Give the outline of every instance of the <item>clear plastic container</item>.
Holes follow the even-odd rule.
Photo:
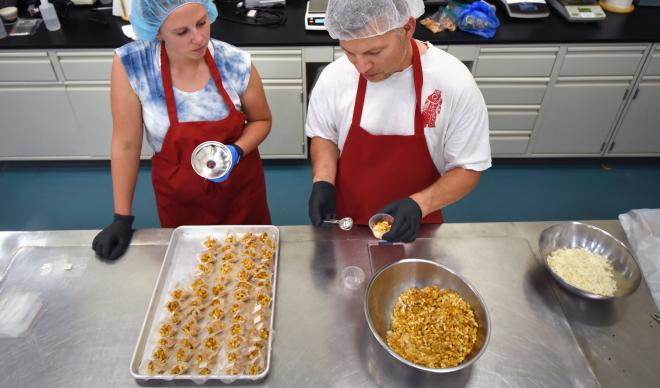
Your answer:
[[[7,35],[7,33],[3,22],[0,19],[0,39],[2,39],[6,37]]]
[[[359,289],[362,285],[365,279],[365,272],[360,267],[354,266],[348,266],[342,270],[342,275],[344,286],[347,290],[355,291]]]
[[[377,239],[382,240],[382,236],[389,231],[394,222],[394,218],[390,214],[382,213],[378,213],[369,218],[368,224],[373,234]],[[386,222],[387,224],[382,223]]]

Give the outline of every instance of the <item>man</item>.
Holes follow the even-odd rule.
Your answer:
[[[491,166],[487,112],[483,98],[470,72],[459,60],[429,44],[412,39],[416,25],[416,18],[424,13],[423,0],[329,0],[326,15],[326,27],[331,37],[338,39],[346,54],[326,67],[319,78],[310,98],[305,134],[311,138],[311,153],[313,172],[313,187],[309,202],[309,214],[313,225],[320,226],[325,219],[350,216],[359,224],[366,224],[371,215],[381,212],[390,214],[395,218],[391,230],[382,237],[387,241],[414,242],[420,223],[442,223],[441,209],[467,195],[478,183],[481,172]]]

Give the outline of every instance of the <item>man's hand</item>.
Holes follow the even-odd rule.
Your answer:
[[[333,219],[337,218],[336,211],[335,186],[330,183],[325,181],[316,181],[313,185],[311,194],[309,200],[309,215],[312,225],[317,226],[321,226],[324,220]]]
[[[381,209],[378,213],[386,213],[393,216],[394,222],[389,232],[385,233],[382,238],[387,241],[392,242],[410,242],[414,241],[422,219],[422,212],[419,205],[412,199],[408,197],[390,203]]]

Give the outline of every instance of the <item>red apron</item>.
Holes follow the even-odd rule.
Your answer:
[[[412,59],[414,86],[416,94],[416,103],[414,119],[415,131],[413,136],[391,135],[373,135],[364,130],[360,125],[367,83],[366,79],[360,75],[352,121],[339,161],[336,183],[337,207],[338,215],[342,217],[351,216],[357,224],[367,224],[370,217],[387,204],[395,200],[407,197],[428,187],[438,179],[440,175],[430,155],[424,132],[424,124],[420,107],[423,78],[419,50],[414,40],[411,40],[413,54]],[[423,218],[422,223],[443,223],[442,213],[439,209]]]
[[[218,141],[226,144],[235,142],[242,134],[245,123],[245,115],[237,110],[222,84],[220,73],[209,51],[205,52],[205,59],[216,86],[229,110],[228,117],[215,121],[179,122],[176,107],[168,58],[165,48],[161,46],[161,71],[170,125],[163,142],[161,150],[152,157],[152,179],[161,227],[176,227],[182,225],[249,224],[270,224],[271,220],[266,199],[265,180],[263,168],[258,149],[243,157],[233,169],[228,179],[220,183],[211,182],[195,173],[191,164],[191,154],[196,146],[205,141]]]

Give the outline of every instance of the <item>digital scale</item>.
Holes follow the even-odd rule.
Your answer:
[[[546,0],[499,0],[505,8],[509,16],[513,18],[541,18],[549,16],[549,9],[545,1]]]
[[[328,0],[308,0],[305,15],[305,30],[326,30],[325,25],[325,16],[327,5]]]
[[[583,22],[603,20],[606,16],[602,8],[598,4],[596,0],[549,0],[549,3],[563,16],[570,22]]]

